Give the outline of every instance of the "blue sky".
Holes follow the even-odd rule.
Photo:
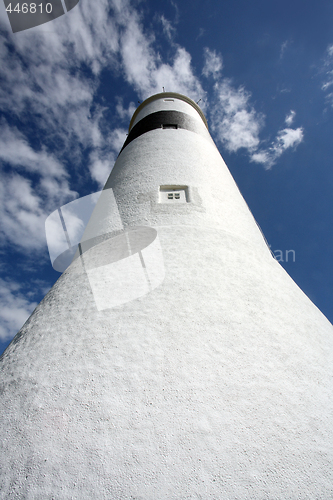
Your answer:
[[[200,104],[207,118],[211,134],[251,210],[281,264],[321,311],[333,322],[333,200],[333,3],[329,1],[258,1],[185,0],[179,1],[81,0],[78,6],[64,16],[39,27],[13,34],[2,1],[0,5],[0,163],[1,257],[0,272],[0,353],[5,348],[30,314],[60,275],[52,269],[45,239],[45,219],[52,211],[76,198],[98,191],[104,184],[125,139],[130,118],[138,103],[152,94],[164,90],[184,93]],[[289,255],[289,261],[285,263],[287,250],[294,250]]]

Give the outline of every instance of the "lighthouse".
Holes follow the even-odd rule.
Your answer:
[[[1,357],[1,408],[0,499],[195,500],[331,500],[333,495],[333,327],[275,260],[257,224],[212,139],[203,112],[195,102],[181,94],[166,92],[149,97],[136,110],[129,125],[129,134],[79,241],[72,237],[75,227],[69,206],[51,217],[49,231],[58,224],[64,231],[63,243],[51,256],[53,265],[64,271]]]

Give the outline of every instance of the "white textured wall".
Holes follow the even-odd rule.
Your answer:
[[[163,254],[165,275],[163,283],[147,295],[111,309],[98,311],[85,269],[80,258],[63,274],[35,311],[4,354],[1,369],[1,476],[0,499],[45,499],[181,500],[185,499],[244,500],[331,500],[333,496],[332,374],[333,360],[333,327],[271,256],[227,169],[211,142],[185,130],[155,130],[135,139],[120,155],[109,179],[125,227],[152,226],[157,230]],[[190,185],[193,202],[183,206],[162,206],[157,203],[158,185],[171,183]],[[103,260],[97,245],[84,254],[84,263]],[[101,281],[101,293],[113,294],[110,285]]]
[[[106,184],[106,188],[112,188],[115,196],[124,226],[146,224],[150,224],[155,227],[167,225],[193,225],[199,228],[209,227],[229,232],[248,240],[249,245],[255,245],[258,251],[266,251],[266,246],[254,220],[232,177],[213,142],[208,140],[200,135],[184,129],[172,130],[156,129],[135,139],[123,151],[119,157]],[[188,185],[190,193],[191,201],[184,205],[162,205],[158,203],[159,185]]]

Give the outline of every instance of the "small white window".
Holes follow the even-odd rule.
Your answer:
[[[187,190],[187,186],[160,186],[159,197],[159,203],[186,203],[188,200]]]

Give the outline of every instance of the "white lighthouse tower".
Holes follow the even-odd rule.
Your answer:
[[[150,96],[134,113],[127,138],[84,233],[74,259],[8,347],[1,360],[1,409],[0,498],[42,500],[186,500],[331,500],[333,496],[333,327],[274,259],[256,223],[209,134],[204,114],[192,100],[175,92]],[[68,229],[69,209],[58,214],[65,229],[71,258],[74,252]],[[53,260],[61,264],[66,255],[60,252]]]

